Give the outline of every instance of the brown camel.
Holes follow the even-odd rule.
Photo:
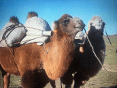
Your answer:
[[[3,88],[8,88],[9,78],[9,74],[20,75],[22,80],[21,81],[22,86],[25,88],[41,88],[45,85],[44,82],[48,82],[49,81],[45,79],[48,77],[52,80],[55,80],[63,76],[66,71],[67,71],[75,53],[75,45],[73,41],[74,41],[75,35],[78,33],[76,32],[83,30],[79,28],[79,24],[77,19],[67,14],[64,14],[59,20],[54,22],[54,30],[52,33],[52,35],[49,42],[45,43],[45,45],[39,46],[35,43],[30,44],[22,45],[18,47],[11,48],[7,47],[0,47],[0,65],[2,70],[3,76],[4,85]],[[49,49],[49,50],[47,53],[46,51]],[[42,78],[43,77],[45,78]]]
[[[78,44],[75,50],[75,52],[76,52],[73,60],[68,70],[61,79],[62,83],[65,84],[66,88],[71,88],[72,81],[74,80],[74,88],[80,88],[80,86],[85,84],[89,79],[89,78],[94,76],[99,72],[102,67],[96,58],[93,52],[92,53],[92,48],[91,48],[87,38],[85,38],[85,40],[84,45],[79,47],[79,46]],[[94,49],[94,51],[103,65],[104,62],[105,56],[105,43],[103,37],[103,31],[105,23],[102,20],[99,16],[94,16],[89,23],[89,31],[88,29],[87,34],[92,45]],[[82,47],[83,48],[82,52],[80,52],[80,48]],[[71,75],[74,73],[74,76]],[[77,42],[80,40],[76,40]]]

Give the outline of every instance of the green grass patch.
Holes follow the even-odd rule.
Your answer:
[[[117,85],[117,72],[110,72],[109,70],[109,75],[105,70],[101,70],[96,76],[91,78],[86,84],[86,86],[85,84],[82,88],[85,86],[87,88],[97,88],[106,87],[113,86]],[[110,75],[111,75],[111,76],[110,77]]]

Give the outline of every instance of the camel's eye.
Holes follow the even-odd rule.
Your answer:
[[[99,19],[100,24],[102,21],[102,19]]]
[[[90,26],[94,25],[92,24],[94,23],[90,23]]]
[[[81,24],[79,21],[77,22],[80,24]]]
[[[64,19],[63,24],[65,24],[69,23],[70,20],[65,20]]]
[[[80,21],[76,21],[78,22],[79,25],[80,23]]]

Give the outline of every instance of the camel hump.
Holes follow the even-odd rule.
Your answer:
[[[26,34],[26,30],[24,26],[19,22],[17,17],[12,16],[9,21],[7,24],[6,22],[6,24],[0,31],[0,38],[1,42],[0,43],[0,47],[13,47],[20,44],[17,42],[20,42],[25,35]]]
[[[16,23],[14,24],[19,23],[19,19],[17,17],[13,16],[11,18],[10,16],[9,22]]]
[[[28,31],[29,30],[38,30],[47,31],[51,31],[50,24],[49,26],[48,22],[41,18],[37,17],[34,17],[27,19],[25,24],[24,24]]]
[[[38,17],[38,14],[36,12],[32,11],[28,13],[27,19],[37,16],[35,17]]]
[[[41,45],[46,42],[46,41],[51,35],[51,29],[47,21],[41,18],[39,18],[37,13],[35,12],[30,12],[29,11],[28,16],[27,18],[29,19],[27,19],[25,24],[24,24],[27,29],[26,35],[23,39],[20,44],[25,44],[34,43],[38,43],[38,45]]]

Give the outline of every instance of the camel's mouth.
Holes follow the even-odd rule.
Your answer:
[[[105,25],[103,21],[97,20],[93,22],[92,26],[96,27],[95,28],[95,29],[100,30],[102,30],[104,26]]]
[[[74,28],[81,28],[79,27],[75,27],[74,25]]]
[[[83,31],[84,26],[79,26],[81,27],[75,26],[74,27],[75,29],[79,31]]]
[[[82,27],[73,27],[76,28],[84,28]]]
[[[94,27],[99,30],[103,29],[103,25],[95,25]]]

